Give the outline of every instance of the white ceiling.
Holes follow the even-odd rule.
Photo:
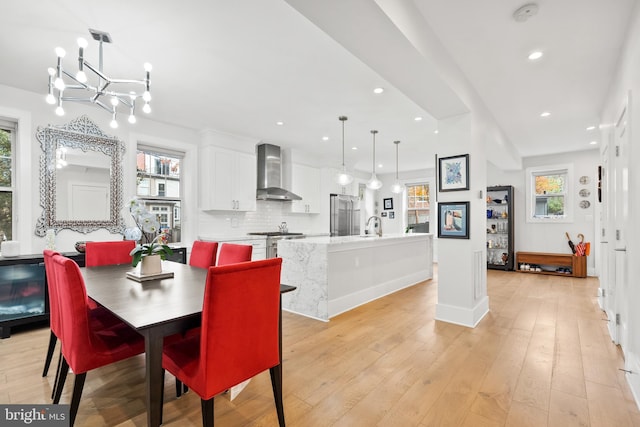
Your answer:
[[[541,0],[539,14],[525,23],[516,23],[510,15],[523,3],[506,0],[326,0],[318,3],[305,0],[193,0],[185,4],[167,0],[113,0],[105,3],[92,0],[2,0],[3,23],[0,27],[0,83],[44,95],[47,90],[47,68],[55,65],[55,46],[66,48],[65,66],[73,68],[77,36],[90,40],[85,56],[97,64],[97,44],[89,39],[88,27],[110,32],[114,43],[105,47],[105,72],[121,78],[142,78],[142,63],[152,62],[152,120],[198,129],[215,129],[302,150],[322,164],[339,166],[341,142],[340,114],[350,117],[345,126],[347,165],[363,171],[371,170],[371,129],[378,129],[376,158],[383,166],[378,173],[395,172],[395,149],[392,140],[400,140],[400,170],[410,170],[433,166],[436,120],[467,111],[461,97],[455,95],[434,58],[425,58],[398,21],[385,16],[390,4],[421,12],[412,18],[433,32],[432,45],[440,43],[479,95],[507,139],[522,156],[588,149],[590,140],[600,141],[598,132],[587,132],[585,127],[598,124],[598,116],[617,61],[635,0]],[[536,47],[546,52],[542,60],[532,64],[525,56]],[[89,115],[108,114],[94,107],[86,106]],[[374,95],[372,89],[385,87],[383,95]],[[539,113],[549,110],[552,116],[541,120]]]

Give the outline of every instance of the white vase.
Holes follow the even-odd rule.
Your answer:
[[[142,258],[140,265],[140,275],[149,275],[158,274],[162,272],[161,255],[151,255]]]

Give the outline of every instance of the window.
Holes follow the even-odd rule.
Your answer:
[[[571,219],[571,199],[570,195],[571,171],[571,166],[554,166],[556,167],[536,168],[531,168],[527,169],[529,182],[528,189],[529,194],[528,201],[528,220],[531,222],[564,222]]]
[[[156,215],[162,231],[169,233],[169,242],[179,242],[181,238],[180,210],[181,206],[181,164],[184,154],[179,152],[170,152],[166,150],[139,145],[136,158],[137,174],[137,195],[139,199],[145,202],[147,210]]]
[[[14,167],[15,163],[14,152],[15,154],[15,136],[16,124],[11,122],[0,119],[0,240],[12,240],[13,238],[15,225],[13,220],[14,200],[13,196],[15,185]]]
[[[426,183],[419,184],[407,185],[407,225],[411,228],[415,228],[415,225],[420,224],[428,223],[430,215],[430,200],[429,185]]]

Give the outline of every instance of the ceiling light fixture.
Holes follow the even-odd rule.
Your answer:
[[[528,59],[532,61],[534,61],[540,59],[544,55],[542,51],[533,51],[528,55]]]
[[[56,105],[56,115],[64,115],[63,101],[70,101],[95,104],[112,114],[111,126],[115,128],[119,125],[116,120],[117,114],[117,106],[122,105],[129,110],[129,123],[135,123],[136,100],[141,97],[144,101],[143,112],[150,113],[151,109],[149,103],[151,99],[150,90],[150,73],[152,66],[148,63],[144,63],[145,77],[139,80],[127,79],[115,79],[107,76],[103,70],[103,43],[112,43],[111,37],[107,32],[89,29],[93,39],[99,42],[99,63],[97,68],[85,60],[84,51],[88,44],[86,40],[80,37],[77,41],[79,48],[77,73],[74,75],[63,69],[62,62],[66,52],[58,46],[55,50],[57,57],[57,67],[48,69],[49,76],[48,91],[46,98],[47,103]],[[145,89],[140,93],[129,91],[124,91],[124,87],[129,88],[133,85],[142,85]],[[84,91],[85,96],[76,96],[77,92],[72,96],[65,96],[66,91]],[[92,71],[92,83],[89,79],[86,71]],[[121,87],[122,92],[115,90],[115,86]],[[64,77],[70,79],[69,83],[65,82]],[[57,96],[54,96],[55,91],[57,91]],[[105,97],[109,101],[104,101]]]
[[[375,135],[379,132],[376,130],[371,130],[373,137],[373,154],[372,173],[371,177],[365,186],[370,189],[376,190],[381,188],[383,184],[377,177],[375,172],[376,168],[375,159]]]
[[[424,119],[420,116],[418,116],[413,119],[416,121],[421,121]]]
[[[285,125],[284,124],[284,122],[282,121],[278,121],[277,120],[276,125],[281,126]]]
[[[592,141],[591,140],[590,145],[596,145],[597,143],[597,141]]]
[[[327,136],[323,136],[322,139],[324,141],[328,141],[329,139],[329,137]]]
[[[588,131],[596,130],[595,129],[596,127],[594,126],[590,126],[585,129]]]
[[[380,87],[376,87],[378,88],[374,88],[373,92],[376,94],[380,94],[384,92],[384,88]]]
[[[404,188],[404,186],[400,183],[398,173],[398,152],[400,141],[394,141],[394,143],[396,147],[396,178],[394,183],[392,186],[391,191],[396,194],[399,194],[403,192]]]
[[[513,17],[516,22],[524,22],[537,14],[538,10],[538,5],[535,3],[531,3],[523,5],[519,8],[513,13]]]
[[[546,111],[542,113],[541,112],[540,117],[541,117],[545,118],[550,116],[550,112]]]
[[[352,175],[348,173],[345,165],[344,146],[344,122],[349,119],[345,116],[339,116],[338,118],[342,123],[342,166],[341,171],[336,174],[334,178],[336,182],[340,185],[344,186],[352,183],[354,179]]]

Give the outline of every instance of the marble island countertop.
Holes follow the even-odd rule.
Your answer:
[[[326,246],[329,252],[358,248],[393,245],[411,242],[418,240],[424,240],[428,237],[432,237],[432,234],[426,233],[400,233],[396,234],[384,234],[380,236],[375,235],[330,236],[307,237],[303,239],[296,239],[279,242],[278,244],[292,244],[298,246],[309,246],[313,245]]]

